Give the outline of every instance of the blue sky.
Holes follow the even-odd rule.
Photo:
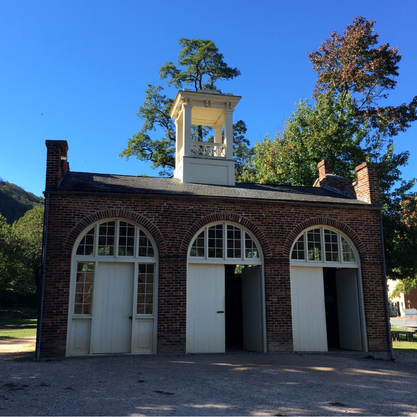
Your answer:
[[[243,96],[235,111],[235,120],[244,119],[248,128],[247,135],[252,144],[281,129],[285,120],[294,110],[294,102],[311,97],[316,78],[306,54],[317,49],[333,30],[340,32],[358,15],[375,20],[380,42],[398,46],[403,57],[397,87],[386,104],[398,105],[410,101],[417,92],[417,2],[413,0],[366,0],[336,1],[332,0],[254,1],[240,0],[212,1],[66,0],[0,0],[0,87],[0,177],[40,196],[44,189],[46,154],[45,139],[66,139],[69,144],[69,162],[72,171],[158,176],[148,165],[133,158],[127,161],[119,157],[129,138],[142,128],[142,120],[135,115],[144,100],[147,83],[159,84],[159,68],[169,60],[176,62],[179,49],[178,40],[183,37],[213,40],[229,65],[238,68],[242,75],[236,79],[220,85],[221,91]],[[417,176],[417,122],[410,130],[395,137],[396,152],[409,150],[411,154],[408,167],[403,170],[405,180]],[[177,91],[167,88],[167,94],[174,97]]]

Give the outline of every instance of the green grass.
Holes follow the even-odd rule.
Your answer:
[[[398,341],[393,341],[392,343],[393,349],[403,352],[412,352],[417,353],[417,336],[415,333],[413,336],[413,342],[407,341],[405,335],[399,335],[400,340]],[[393,331],[406,331],[406,329],[405,329],[393,327],[390,329]]]
[[[32,328],[34,329],[27,329],[7,330],[0,330],[0,341],[3,340],[9,340],[17,338],[31,337],[36,336],[36,328]]]
[[[15,327],[27,326],[36,327],[37,321],[37,319],[0,319],[0,329],[2,328]]]

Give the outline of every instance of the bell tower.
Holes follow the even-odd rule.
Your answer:
[[[233,156],[233,110],[242,97],[231,94],[222,94],[214,90],[203,90],[196,92],[185,89],[178,92],[173,104],[170,115],[175,120],[176,128],[176,165],[174,177],[179,179],[184,183],[193,183],[235,186],[235,170]],[[192,125],[211,126],[214,130],[214,142],[208,142],[196,140],[192,140],[191,129]]]

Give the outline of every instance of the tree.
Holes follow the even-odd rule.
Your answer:
[[[139,160],[152,162],[152,169],[161,168],[160,175],[165,176],[171,176],[175,166],[175,146],[176,134],[174,121],[169,116],[173,100],[165,95],[163,86],[148,85],[145,101],[137,114],[144,122],[141,131],[128,140],[127,148],[123,150],[120,156],[128,158],[134,156]],[[217,89],[216,82],[230,80],[240,75],[239,69],[229,67],[213,42],[209,40],[192,40],[181,38],[179,42],[182,47],[178,57],[178,68],[171,60],[160,68],[160,78],[167,80],[167,85],[182,88],[186,86],[192,86],[196,92],[207,88],[213,90]],[[234,144],[241,157],[247,150],[249,142],[245,137],[246,129],[244,122],[240,121],[234,125],[236,137]],[[193,128],[193,140],[210,140],[210,129],[199,126]],[[153,140],[150,135],[152,131],[162,132],[162,137]]]
[[[394,223],[391,227],[386,227],[387,231],[386,243],[387,261],[387,268],[390,272],[390,278],[403,280],[401,287],[403,291],[408,292],[412,288],[417,287],[417,193],[410,193],[404,200],[400,202],[400,209],[393,212],[385,221]]]
[[[20,294],[34,293],[40,286],[42,254],[42,238],[43,232],[44,210],[43,206],[37,206],[31,210],[27,211],[25,215],[11,225],[8,225],[4,217],[0,215],[0,289]]]
[[[417,96],[407,105],[379,107],[378,100],[387,99],[390,91],[394,89],[397,83],[399,64],[401,56],[398,52],[398,47],[391,47],[388,43],[378,46],[379,33],[374,33],[375,20],[370,21],[360,16],[353,19],[353,24],[347,26],[343,36],[335,31],[330,34],[330,38],[322,42],[319,49],[307,55],[313,64],[313,69],[318,72],[318,76],[313,97],[317,98],[326,93],[337,93],[343,97],[350,93],[355,98],[356,114],[356,121],[369,120],[372,128],[377,129],[380,134],[394,136],[410,127],[410,123],[417,120]]]

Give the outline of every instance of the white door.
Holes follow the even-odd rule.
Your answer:
[[[339,331],[340,349],[363,351],[359,302],[359,298],[357,278],[355,269],[336,270],[336,281],[337,301],[339,324]]]
[[[132,318],[134,264],[122,263],[99,263],[98,272],[96,275],[95,284],[93,306],[93,315],[92,338],[91,344],[92,348],[92,353],[130,353],[131,349]]]
[[[327,338],[327,333],[325,309],[323,273],[322,268],[310,267],[299,267],[291,266],[291,299],[292,313],[293,335],[294,351],[328,351]]]
[[[187,302],[186,329],[187,353],[221,353],[225,352],[225,272],[224,265],[196,264],[189,264],[188,268],[187,283]]]
[[[243,349],[258,352],[263,352],[263,345],[262,341],[263,337],[262,324],[262,291],[261,268],[259,265],[254,267],[244,267],[242,274],[242,314],[243,336]]]

